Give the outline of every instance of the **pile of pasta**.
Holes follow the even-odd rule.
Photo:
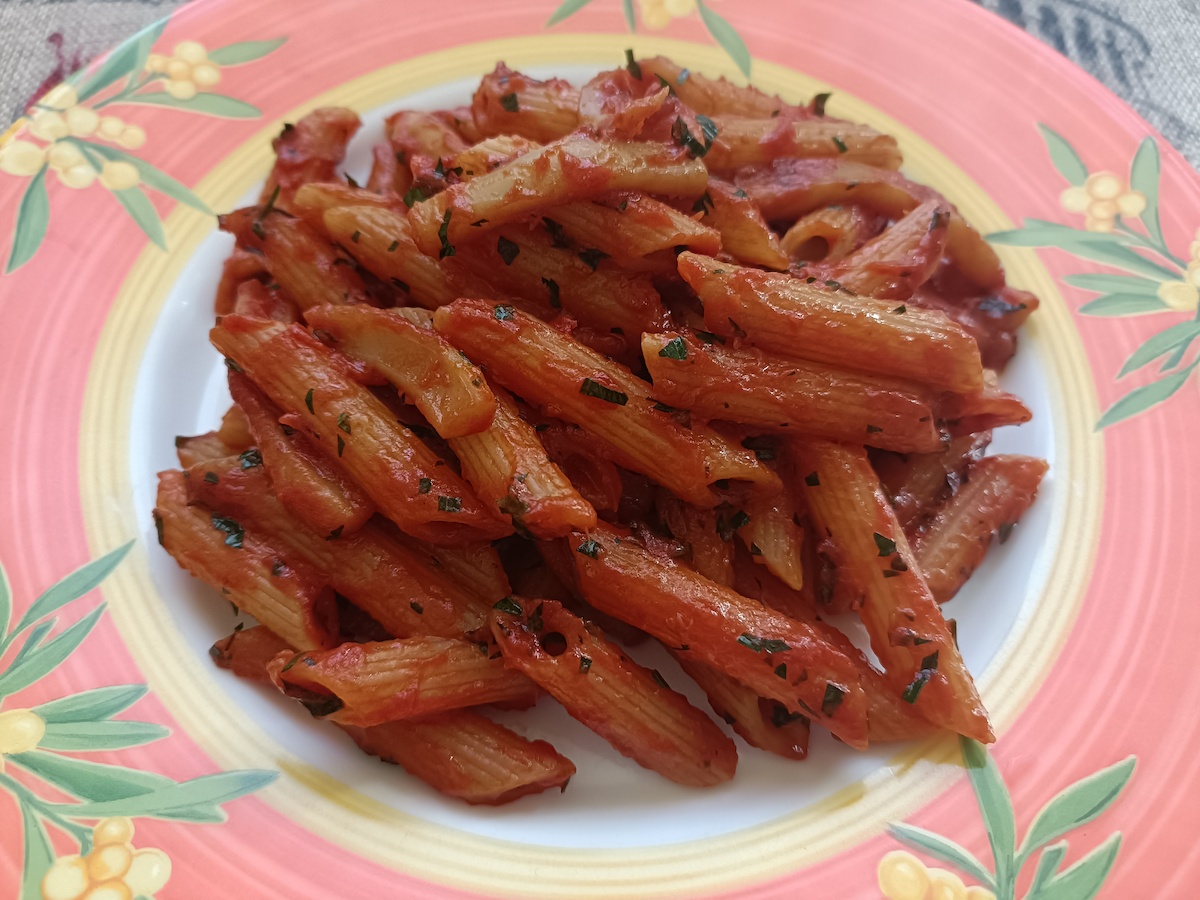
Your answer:
[[[155,520],[166,552],[259,623],[216,643],[217,664],[272,685],[344,730],[364,750],[469,803],[498,803],[567,783],[576,767],[545,741],[528,739],[488,717],[486,708],[525,709],[548,695],[628,758],[682,785],[711,786],[733,778],[738,752],[729,732],[620,647],[659,640],[737,736],[766,752],[803,760],[814,724],[852,748],[946,732],[992,741],[988,717],[941,608],[1032,502],[1047,465],[1029,457],[984,454],[993,428],[1027,421],[1030,411],[996,382],[1037,299],[1008,285],[993,251],[944,198],[902,176],[894,138],[826,114],[824,94],[802,107],[653,58],[628,61],[582,86],[533,79],[501,66],[484,78],[469,108],[392,114],[364,186],[339,172],[359,118],[347,109],[318,109],[278,135],[276,162],[258,204],[220,218],[237,245],[224,267],[210,341],[225,358],[233,406],[216,432],[176,440],[182,469],[161,473]],[[829,621],[846,613],[863,622],[873,659]]]

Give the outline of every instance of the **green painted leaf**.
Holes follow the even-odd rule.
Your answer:
[[[24,837],[24,856],[20,899],[25,900],[42,900],[41,882],[47,871],[54,861],[55,854],[48,835],[40,819],[27,803],[20,803]]]
[[[1043,887],[1054,876],[1062,862],[1068,849],[1067,841],[1063,841],[1045,848],[1039,858],[1035,872],[1029,888],[1029,895],[1031,896]]]
[[[186,186],[151,164],[118,148],[87,141],[74,141],[86,146],[92,151],[105,159],[129,162],[137,168],[142,182],[146,186],[207,215],[212,215],[212,210]]]
[[[165,789],[176,784],[172,779],[160,775],[119,766],[97,763],[37,750],[8,756],[8,760],[71,795],[88,801],[101,802],[121,800]]]
[[[1136,764],[1136,757],[1130,756],[1124,760],[1083,779],[1068,787],[1051,800],[1038,812],[1028,830],[1022,849],[1025,855],[1073,830],[1093,821],[1113,803],[1129,782]]]
[[[714,11],[702,0],[697,0],[697,7],[702,21],[711,35],[733,60],[744,75],[749,78],[751,74],[751,57],[745,42],[729,22]]]
[[[984,745],[969,738],[960,737],[959,742],[963,759],[982,817],[991,848],[998,883],[1006,884],[1014,873],[1012,866],[1016,843],[1016,830],[1014,814],[1009,793],[996,765]]]
[[[1044,124],[1039,124],[1039,129],[1046,144],[1052,162],[1060,174],[1073,185],[1082,186],[1088,177],[1088,169],[1070,143],[1055,131]]]
[[[1180,363],[1187,350],[1190,343],[1180,345],[1172,352],[1167,356],[1159,370],[1160,372],[1164,373],[1172,369]]]
[[[637,28],[637,23],[633,0],[622,0],[622,4],[623,12],[627,27],[632,32],[636,32]]]
[[[101,605],[44,645],[29,652],[24,658],[10,666],[0,677],[0,696],[10,695],[31,685],[52,671],[69,657],[90,632],[103,613],[105,606]]]
[[[162,818],[188,818],[180,812],[218,806],[261,788],[277,779],[279,773],[265,770],[240,770],[204,776],[125,799],[87,803],[72,806],[50,805],[50,810],[77,818],[99,818],[109,816],[142,816]]]
[[[1025,900],[1092,900],[1097,896],[1114,864],[1122,841],[1121,833],[1117,832],[1077,862],[1046,883],[1035,893],[1031,891]]]
[[[12,669],[37,648],[48,633],[56,626],[58,619],[54,617],[44,621],[28,632],[20,648],[9,664],[8,668]]]
[[[163,250],[167,250],[166,238],[161,220],[151,201],[139,186],[123,190],[111,191],[113,196],[129,214],[150,240]]]
[[[1145,341],[1127,360],[1118,374],[1118,378],[1137,370],[1175,349],[1184,352],[1193,339],[1200,335],[1200,322],[1190,320],[1168,328]]]
[[[261,116],[261,111],[256,107],[243,101],[223,95],[208,93],[200,93],[188,100],[178,100],[165,93],[136,94],[122,102],[138,105],[147,105],[172,108],[220,118],[239,119],[249,119]]]
[[[32,709],[48,724],[60,724],[80,722],[95,722],[107,719],[133,705],[147,693],[148,688],[140,683],[99,688],[71,695],[39,705]]]
[[[69,751],[94,751],[120,749],[145,744],[165,738],[171,734],[170,729],[154,723],[118,720],[105,720],[101,721],[48,724],[45,735],[38,746],[48,750]]]
[[[168,23],[169,17],[153,23],[121,44],[105,57],[100,66],[84,79],[78,90],[79,102],[88,99],[123,77],[140,72],[144,67],[150,52]]]
[[[954,867],[994,891],[995,884],[992,874],[969,851],[950,840],[934,833],[905,823],[892,823],[889,827],[890,834],[900,843]]]
[[[1159,244],[1163,244],[1159,207],[1159,189],[1161,162],[1158,145],[1153,137],[1147,137],[1142,141],[1131,165],[1130,178],[1130,188],[1140,192],[1146,197],[1146,206],[1140,217],[1150,237]]]
[[[1156,281],[1179,279],[1179,274],[1136,253],[1127,246],[1129,238],[1115,233],[1092,232],[1038,219],[1025,219],[1024,228],[989,234],[986,239],[992,243],[1011,246],[1038,247],[1056,247],[1080,257],[1143,275]]]
[[[240,42],[211,50],[208,54],[208,59],[215,64],[222,66],[234,66],[244,64],[261,58],[275,51],[287,41],[286,36],[276,39]]]
[[[82,566],[50,587],[32,604],[19,621],[16,631],[22,631],[35,621],[77,599],[81,598],[99,585],[127,555],[134,542],[130,542]]]
[[[593,0],[565,0],[546,22],[546,27],[551,27],[571,16],[590,3]]]
[[[1200,361],[1197,360],[1178,372],[1168,375],[1153,383],[1134,389],[1113,404],[1103,415],[1096,425],[1094,430],[1100,430],[1145,411],[1167,399],[1180,389]]]
[[[1157,291],[1160,281],[1137,276],[1105,274],[1084,274],[1065,276],[1062,280],[1067,284],[1087,290],[1104,293],[1138,294],[1157,298]]]
[[[11,620],[12,605],[11,600],[11,586],[7,574],[2,565],[0,565],[0,641],[7,634],[7,630]]]
[[[45,182],[47,167],[43,167],[30,181],[19,204],[14,226],[12,246],[5,270],[6,274],[14,271],[29,261],[40,247],[44,239],[48,228],[50,213],[49,200]]]
[[[1141,295],[1121,294],[1110,294],[1093,300],[1081,306],[1078,311],[1084,315],[1109,317],[1120,316],[1133,316],[1170,311],[1170,309],[1160,298]]]

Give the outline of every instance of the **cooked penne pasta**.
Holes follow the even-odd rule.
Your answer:
[[[750,452],[726,440],[704,426],[683,427],[651,397],[649,385],[618,364],[609,361],[547,325],[508,307],[485,301],[461,300],[435,313],[435,327],[464,352],[484,366],[489,376],[534,404],[553,409],[558,416],[578,424],[610,445],[615,462],[650,476],[696,506],[717,505],[709,485],[723,479],[746,480],[766,490],[779,484],[775,475],[759,463]]]
[[[982,457],[991,439],[990,430],[980,433],[952,438],[944,450],[935,453],[917,454],[872,454],[872,464],[890,501],[900,523],[911,540],[917,529],[947,499],[952,496],[964,480],[969,465]]]
[[[942,446],[928,397],[912,385],[778,356],[751,347],[735,350],[674,332],[642,335],[642,352],[658,398],[672,406],[691,410],[706,419],[721,419],[744,424],[763,431],[806,434],[902,451],[932,452]]]
[[[747,498],[742,508],[729,517],[729,525],[757,562],[763,565],[792,590],[800,591],[804,583],[802,558],[803,530],[797,523],[795,506],[788,489],[773,495]]]
[[[943,395],[938,405],[938,414],[950,434],[957,436],[968,435],[1008,425],[1019,425],[1031,420],[1033,414],[1018,397],[999,388],[997,376],[992,370],[984,370],[984,384],[979,392],[966,395],[958,394]]]
[[[794,440],[791,447],[813,525],[830,535],[840,549],[848,572],[862,588],[863,602],[857,610],[870,636],[872,649],[882,663],[892,689],[931,723],[983,742],[995,740],[990,723],[952,635],[920,573],[916,560],[863,449],[825,442]]]
[[[274,205],[280,210],[290,210],[292,198],[302,185],[312,182],[332,182],[337,178],[349,142],[362,123],[352,110],[338,107],[325,107],[310,112],[294,124],[285,124],[281,132],[273,141],[276,161],[260,195],[260,204],[274,200]]]
[[[301,328],[227,317],[210,333],[214,344],[286,412],[301,416],[321,453],[345,470],[381,510],[403,530],[417,538],[446,544],[501,537],[511,532],[511,527],[470,493],[469,487],[408,430],[400,426],[377,398],[347,375],[332,352]]]
[[[686,547],[684,558],[693,569],[706,578],[725,587],[732,587],[734,582],[734,551],[731,532],[726,522],[724,529],[725,515],[713,509],[700,509],[681,501],[662,490],[656,498],[656,510],[670,533]]]
[[[291,646],[306,649],[333,647],[337,628],[334,596],[322,574],[300,561],[285,561],[280,551],[261,536],[246,534],[240,524],[199,506],[189,505],[184,473],[176,471],[160,472],[154,519],[160,543],[182,568],[219,590],[235,606],[253,617]]]
[[[267,667],[273,658],[281,654],[293,655],[296,651],[291,645],[262,625],[236,630],[226,637],[216,641],[210,649],[210,656],[219,667],[229,670],[236,676],[270,685],[271,680]]]
[[[780,248],[793,260],[799,262],[813,262],[836,263],[842,260],[876,233],[883,224],[878,215],[870,214],[858,205],[832,205],[816,209],[800,217],[780,238]]]
[[[256,280],[261,276],[268,276],[268,272],[261,253],[253,253],[238,246],[224,262],[214,301],[214,311],[217,316],[225,315],[234,311],[237,295],[241,285],[249,280]]]
[[[954,596],[983,560],[994,534],[1003,542],[1034,499],[1048,467],[1044,460],[1014,455],[998,455],[983,458],[971,464],[964,482],[958,492],[941,507],[928,525],[917,531],[911,544],[919,567],[935,600],[942,604]]]
[[[710,168],[717,171],[727,171],[784,158],[833,158],[895,171],[904,161],[894,138],[861,124],[820,117],[798,116],[786,113],[775,117],[753,118],[738,114],[715,116],[718,134],[706,159]]]
[[[908,300],[918,288],[932,277],[943,256],[950,222],[954,214],[949,204],[939,199],[931,199],[922,203],[881,234],[866,243],[834,267],[830,273],[831,278],[852,292],[892,301]]]
[[[647,77],[658,78],[667,83],[685,105],[697,113],[709,116],[724,115],[742,115],[768,118],[788,108],[795,111],[796,107],[788,107],[780,98],[767,95],[752,86],[735,85],[724,78],[713,79],[685,68],[664,56],[638,60],[639,68]]]
[[[684,567],[667,564],[651,556],[633,540],[601,525],[588,534],[576,533],[569,540],[584,597],[596,607],[646,631],[686,658],[704,662],[740,681],[763,696],[805,713],[851,746],[862,747],[866,742],[866,709],[857,664],[821,637],[809,624],[792,619],[706,579]]]
[[[519,703],[531,706],[539,693],[527,677],[506,667],[497,654],[489,657],[490,646],[456,639],[425,636],[376,643],[345,643],[333,649],[278,657],[269,664],[269,674],[280,690],[307,705],[315,716],[346,725],[369,726],[397,720],[419,718],[441,712],[490,703]]]
[[[684,252],[679,258],[679,272],[700,296],[708,329],[726,337],[741,336],[768,351],[848,368],[859,368],[869,358],[872,371],[947,390],[966,393],[979,390],[984,383],[977,344],[965,331],[942,314],[846,293],[834,282],[816,284],[798,277],[733,266],[712,258]]]
[[[734,743],[682,695],[671,690],[659,675],[637,664],[600,633],[553,601],[513,598],[492,613],[492,631],[508,666],[525,674],[554,697],[575,718],[609,742],[621,754],[677,783],[694,786],[711,786],[731,779],[738,759]]]
[[[720,179],[710,178],[707,191],[696,204],[703,213],[703,221],[719,232],[721,249],[741,263],[758,266],[777,271],[787,271],[792,260],[783,252],[778,237],[771,231],[758,208],[744,191]],[[705,252],[695,247],[688,247],[696,253]]]
[[[513,71],[500,62],[493,72],[484,77],[474,95],[471,109],[474,125],[485,135],[515,135],[539,142],[548,142],[564,137],[574,131],[579,125],[579,91],[563,80],[555,78],[548,81],[540,81]]]
[[[509,393],[497,387],[495,391],[496,405],[495,417],[487,431],[452,439],[449,444],[462,465],[462,474],[482,500],[493,502],[499,510],[511,518],[514,525],[544,539],[560,538],[572,530],[592,528],[596,522],[596,510],[583,498],[560,468],[551,461],[534,428],[522,419]]]

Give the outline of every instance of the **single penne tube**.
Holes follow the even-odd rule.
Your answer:
[[[672,406],[691,410],[701,417],[742,423],[764,432],[809,434],[831,439],[903,451],[933,452],[942,446],[928,395],[913,385],[810,362],[789,359],[751,347],[735,349],[674,332],[642,335],[642,352],[658,398]]]
[[[880,216],[869,213],[861,206],[840,204],[821,207],[803,215],[780,237],[780,248],[790,258],[798,262],[812,262],[837,263],[869,239],[884,223]]]
[[[696,660],[680,660],[680,664],[686,674],[696,682],[705,693],[714,712],[733,728],[736,733],[752,746],[785,758],[802,760],[807,757],[811,722],[807,717],[790,711],[777,701],[764,699],[741,683],[722,672]]]
[[[669,252],[672,269],[675,248],[683,246],[696,252],[714,255],[721,250],[722,236],[716,228],[702,223],[655,198],[641,194],[621,194],[595,201],[566,204],[549,211],[545,217],[560,226],[563,234],[578,248],[596,248],[623,268],[644,269],[649,263],[646,258]]]
[[[397,157],[411,165],[414,158],[423,156],[433,160],[449,160],[467,148],[467,143],[453,126],[437,116],[424,111],[402,110],[389,116],[385,122],[387,139]]]
[[[361,125],[358,115],[350,109],[339,107],[326,107],[314,110],[293,124],[285,124],[281,132],[271,143],[277,158],[261,192],[260,203],[268,203],[273,197],[276,208],[290,211],[292,198],[302,185],[312,182],[333,182],[339,177],[348,144]]]
[[[986,431],[952,438],[943,450],[937,452],[904,454],[872,453],[871,461],[901,525],[911,540],[916,531],[962,484],[970,464],[981,458],[991,440],[991,433]]]
[[[938,417],[944,421],[947,431],[952,435],[967,435],[1010,425],[1019,425],[1032,420],[1032,411],[1015,395],[1000,389],[996,372],[984,369],[984,386],[976,393],[943,395],[937,405]]]
[[[280,424],[282,413],[245,375],[230,371],[228,377],[230,392],[238,406],[245,411],[258,453],[271,478],[275,494],[291,513],[318,532],[327,534],[337,530],[345,534],[351,534],[363,527],[375,512],[375,507],[368,496],[342,471],[317,451],[303,434]]]
[[[484,76],[474,95],[471,108],[474,124],[485,136],[515,135],[539,142],[548,142],[564,137],[574,131],[579,125],[579,91],[566,81],[557,78],[541,81],[511,70],[501,62],[493,72]]]
[[[685,658],[701,661],[740,681],[763,696],[778,701],[826,727],[850,746],[861,748],[867,744],[866,706],[857,663],[822,637],[810,624],[795,620],[704,578],[690,569],[654,558],[633,540],[603,525],[586,534],[576,533],[569,539],[582,593],[592,605],[651,634]]]
[[[508,577],[496,548],[489,541],[453,546],[441,546],[418,543],[398,532],[401,540],[414,548],[418,546],[431,556],[431,567],[441,569],[451,579],[459,584],[471,594],[489,605],[513,593]]]
[[[775,117],[755,118],[735,114],[715,116],[718,134],[705,160],[712,171],[729,171],[782,158],[831,158],[892,170],[899,169],[903,159],[894,136],[881,133],[866,125],[829,118],[783,114]]]
[[[372,148],[372,164],[365,187],[368,192],[372,192],[391,199],[401,198],[413,184],[411,170],[400,163],[400,158],[389,141],[376,142]]]
[[[930,279],[943,259],[950,220],[954,215],[949,204],[939,199],[931,199],[920,204],[898,221],[836,265],[830,272],[830,277],[852,292],[892,301],[908,300],[920,286]]]
[[[501,512],[510,517],[515,526],[543,539],[559,538],[573,530],[587,530],[596,524],[596,512],[574,487],[560,468],[551,461],[533,426],[522,419],[511,395],[498,386],[494,390],[496,402],[495,416],[488,429],[482,432],[451,439],[450,445],[461,464],[463,476],[482,500],[494,503]]]
[[[665,491],[660,491],[656,499],[656,511],[672,536],[685,547],[684,558],[693,569],[706,578],[725,587],[732,587],[734,580],[734,549],[728,524],[724,530],[718,525],[724,514],[712,509],[699,509],[678,499]]]
[[[441,437],[450,438],[479,433],[490,427],[497,404],[479,369],[434,331],[417,325],[388,311],[365,306],[347,307],[326,306],[310,310],[307,319],[310,326],[332,336],[340,352],[372,366],[384,375],[411,404],[415,405]]]
[[[788,274],[762,272],[685,252],[678,259],[680,273],[701,298],[707,328],[723,337],[744,336],[752,344],[783,355],[848,368],[867,368],[876,375],[888,375],[946,390],[969,393],[983,388],[982,366],[976,341],[959,326],[941,313],[854,295],[839,289],[837,283],[816,283]]]
[[[917,531],[911,545],[921,571],[935,600],[942,604],[954,596],[983,560],[995,534],[1003,543],[1026,509],[1031,505],[1048,467],[1044,460],[1019,455],[998,455],[985,457],[971,464],[964,482],[956,494],[945,503],[928,524]]]
[[[846,567],[863,588],[862,602],[857,611],[870,637],[872,649],[882,664],[892,690],[928,721],[945,729],[984,742],[995,740],[987,715],[952,634],[920,572],[915,557],[863,449],[821,441],[792,440],[792,452],[796,470],[814,526],[828,534],[840,549]]]
[[[425,254],[441,258],[455,254],[458,244],[480,239],[489,230],[555,206],[595,198],[616,191],[643,191],[670,196],[698,196],[705,188],[708,173],[701,160],[689,158],[664,144],[602,141],[584,134],[573,134],[532,151],[491,172],[452,186],[412,208],[409,214],[414,240]],[[577,175],[586,170],[587,178]]]
[[[720,179],[710,178],[707,191],[695,205],[703,214],[702,221],[719,232],[721,249],[736,260],[748,265],[759,266],[776,271],[787,271],[791,261],[781,248],[778,237],[772,232],[755,204],[744,191]],[[694,252],[703,252],[694,247],[688,247]]]
[[[284,562],[279,550],[261,537],[246,534],[240,524],[202,507],[188,504],[187,486],[182,471],[160,472],[157,500],[153,515],[161,546],[185,569],[217,590],[240,610],[251,615],[292,647],[307,649],[334,647],[337,628],[334,594],[321,574],[301,561]]]
[[[435,327],[488,372],[489,377],[538,406],[554,409],[556,416],[576,424],[602,440],[610,448],[614,462],[650,477],[697,506],[716,506],[717,500],[709,485],[724,479],[749,481],[762,490],[778,488],[777,476],[756,460],[753,453],[725,439],[704,425],[683,426],[651,396],[651,386],[622,366],[608,360],[546,324],[508,307],[484,301],[462,300],[436,311]]]
[[[259,280],[253,279],[244,282],[238,287],[232,314],[255,318],[262,318],[289,323],[299,321],[301,317],[299,310],[286,293],[276,282],[269,287]]]
[[[441,793],[478,805],[499,805],[552,788],[564,790],[576,770],[574,765],[545,741],[527,739],[478,713],[463,710],[444,713],[419,721],[402,721],[366,728],[347,726],[343,728],[364,752],[395,764]]]
[[[644,77],[662,79],[678,96],[681,102],[695,112],[706,116],[729,115],[755,116],[768,118],[787,109],[798,109],[785,104],[778,96],[770,96],[751,86],[736,85],[723,78],[713,79],[682,67],[663,55],[637,61]]]
[[[494,285],[502,295],[520,296],[527,301],[518,307],[546,319],[561,309],[581,323],[608,334],[614,329],[616,334],[633,336],[665,324],[669,318],[649,276],[621,271],[602,262],[605,255],[590,248],[575,250],[557,246],[558,223],[546,216],[540,229],[517,226],[502,229],[463,248],[454,261],[469,273]]]
[[[570,715],[604,738],[621,754],[675,782],[696,787],[717,785],[733,777],[738,759],[734,744],[714,723],[683,696],[667,687],[661,676],[637,664],[598,631],[554,601],[513,598],[492,613],[492,631],[507,666],[526,675],[558,700]]]
[[[778,159],[773,162],[740,170],[733,179],[757,204],[768,221],[793,220],[814,210],[832,204],[859,204],[891,219],[898,219],[929,198],[944,199],[933,189],[912,182],[897,172],[846,160]],[[984,290],[1000,290],[1004,285],[1004,273],[996,253],[977,231],[956,212],[948,226],[946,250],[951,263],[971,282]]]
[[[210,649],[209,654],[218,667],[228,670],[239,677],[268,684],[272,681],[267,668],[274,657],[284,654],[289,658],[297,652],[291,645],[264,626],[259,625],[234,631],[230,635],[216,641]]]
[[[286,412],[302,417],[319,450],[358,483],[379,509],[402,530],[422,540],[447,544],[499,538],[511,533],[511,526],[471,494],[469,486],[408,429],[401,426],[383,403],[349,375],[337,356],[301,327],[279,325],[227,316],[210,334],[213,344]]]
[[[237,454],[249,449],[254,445],[254,437],[250,430],[244,411],[235,403],[223,416],[221,427],[214,431],[192,437],[180,436],[176,437],[175,444],[180,464],[185,468],[210,459],[217,459]]]
[[[316,716],[346,725],[369,726],[401,719],[412,719],[450,710],[491,703],[535,703],[538,692],[531,680],[503,664],[498,654],[489,658],[489,646],[456,639],[424,636],[384,642],[347,643],[323,652],[304,651],[290,657],[280,656],[269,664],[269,674],[282,692],[310,706]]]
[[[260,253],[253,253],[243,248],[235,247],[230,256],[226,258],[222,266],[222,272],[214,297],[214,313],[218,316],[226,315],[234,311],[237,295],[241,285],[249,280],[255,280],[269,275],[264,259]]]
[[[342,254],[330,241],[306,224],[302,219],[291,217],[278,210],[264,212],[264,208],[246,208],[220,217],[221,228],[235,235],[241,245],[261,252],[270,274],[284,289],[301,311],[324,304],[352,304],[369,302],[365,287],[351,259]]]
[[[520,298],[501,297],[491,284],[467,271],[454,260],[435,260],[422,253],[413,243],[407,217],[394,209],[358,205],[325,210],[323,221],[330,236],[352,252],[361,265],[377,277],[406,292],[416,303],[431,310],[464,296],[490,297],[505,300],[536,314],[543,314],[550,308],[548,303],[528,305]]]
[[[468,180],[491,171],[539,147],[541,143],[510,134],[503,134],[485,138],[462,151],[454,157],[452,168],[463,170],[459,177]]]
[[[813,621],[817,611],[814,583],[819,583],[821,572],[818,566],[811,561],[809,550],[811,529],[805,527],[801,568],[804,573],[804,584],[801,590],[791,589],[755,558],[746,547],[739,542],[734,549],[734,579],[731,587],[738,593],[762,603],[792,618]]]
[[[940,310],[963,327],[977,341],[985,370],[1002,371],[1016,351],[1019,330],[1032,313],[1040,306],[1039,300],[1032,293],[1008,286],[997,289],[990,289],[976,295],[963,297],[960,293],[940,293],[935,290],[921,290],[913,301],[927,308]]]
[[[293,202],[293,212],[319,231],[324,229],[323,214],[330,209],[362,206],[403,211],[407,209],[395,196],[363,188],[356,188],[342,182],[307,183],[298,189]]]
[[[738,538],[746,547],[755,561],[763,565],[792,590],[800,591],[804,586],[803,553],[804,530],[797,524],[796,509],[788,489],[772,495],[748,497],[741,508],[727,520]]]
[[[188,502],[209,507],[229,520],[280,547],[286,558],[303,561],[318,571],[336,591],[365,611],[396,638],[423,635],[458,637],[474,632],[484,625],[490,605],[471,588],[451,577],[430,553],[390,532],[386,526],[372,522],[353,535],[320,534],[295,519],[272,493],[270,481],[262,466],[247,466],[236,456],[218,466],[207,463],[189,471],[186,481]],[[212,470],[216,479],[203,477]]]

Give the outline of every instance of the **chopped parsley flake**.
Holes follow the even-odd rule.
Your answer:
[[[592,539],[587,539],[576,548],[577,552],[595,559],[599,557],[601,547],[598,542]]]
[[[499,254],[506,265],[511,265],[520,252],[520,247],[514,242],[502,236],[498,237],[497,249]]]
[[[624,406],[628,401],[628,395],[622,392],[608,388],[589,378],[585,378],[582,382],[579,393],[597,398],[614,404]]]
[[[403,195],[403,201],[408,208],[412,208],[417,203],[425,201],[428,197],[424,189],[418,186],[413,186]]]
[[[512,92],[501,96],[500,101],[501,106],[506,112],[515,113],[519,111],[519,102],[516,93]]]
[[[519,616],[523,615],[523,609],[512,597],[506,597],[494,603],[493,609],[512,615]]]
[[[821,710],[822,714],[828,717],[832,717],[840,705],[846,692],[838,686],[831,683],[827,683],[825,692],[822,703]]]
[[[770,639],[754,636],[748,633],[743,633],[738,639],[738,643],[756,652],[777,653],[789,650],[790,646],[784,641],[776,639]]]
[[[419,485],[418,492],[421,494],[425,494],[430,492],[432,487],[431,479],[427,478],[421,478],[419,481]]]
[[[513,319],[515,310],[512,306],[500,305],[496,305],[493,311],[494,318],[498,321],[507,321]]]
[[[445,213],[438,231],[438,235],[441,245],[439,253],[439,259],[455,255],[455,248],[448,242],[448,230],[453,210],[448,208]]]
[[[686,344],[682,338],[677,336],[671,340],[659,350],[657,356],[675,360],[683,360],[687,358],[687,348]]]
[[[896,552],[896,542],[879,533],[875,532],[873,538],[880,557],[886,557]]]
[[[841,136],[834,136],[833,141],[838,150],[838,152],[843,154],[848,152],[849,148]]]
[[[238,549],[243,548],[244,528],[233,519],[213,514],[211,520],[213,527],[227,535],[224,542],[228,546]]]
[[[461,512],[462,508],[462,502],[460,498],[439,495],[437,502],[438,511],[443,512]]]
[[[632,76],[638,80],[642,80],[643,76],[642,70],[639,63],[634,59],[634,53],[632,49],[625,49],[626,68]]]
[[[257,448],[252,448],[239,455],[240,464],[242,469],[248,469],[263,465],[261,454]]]

